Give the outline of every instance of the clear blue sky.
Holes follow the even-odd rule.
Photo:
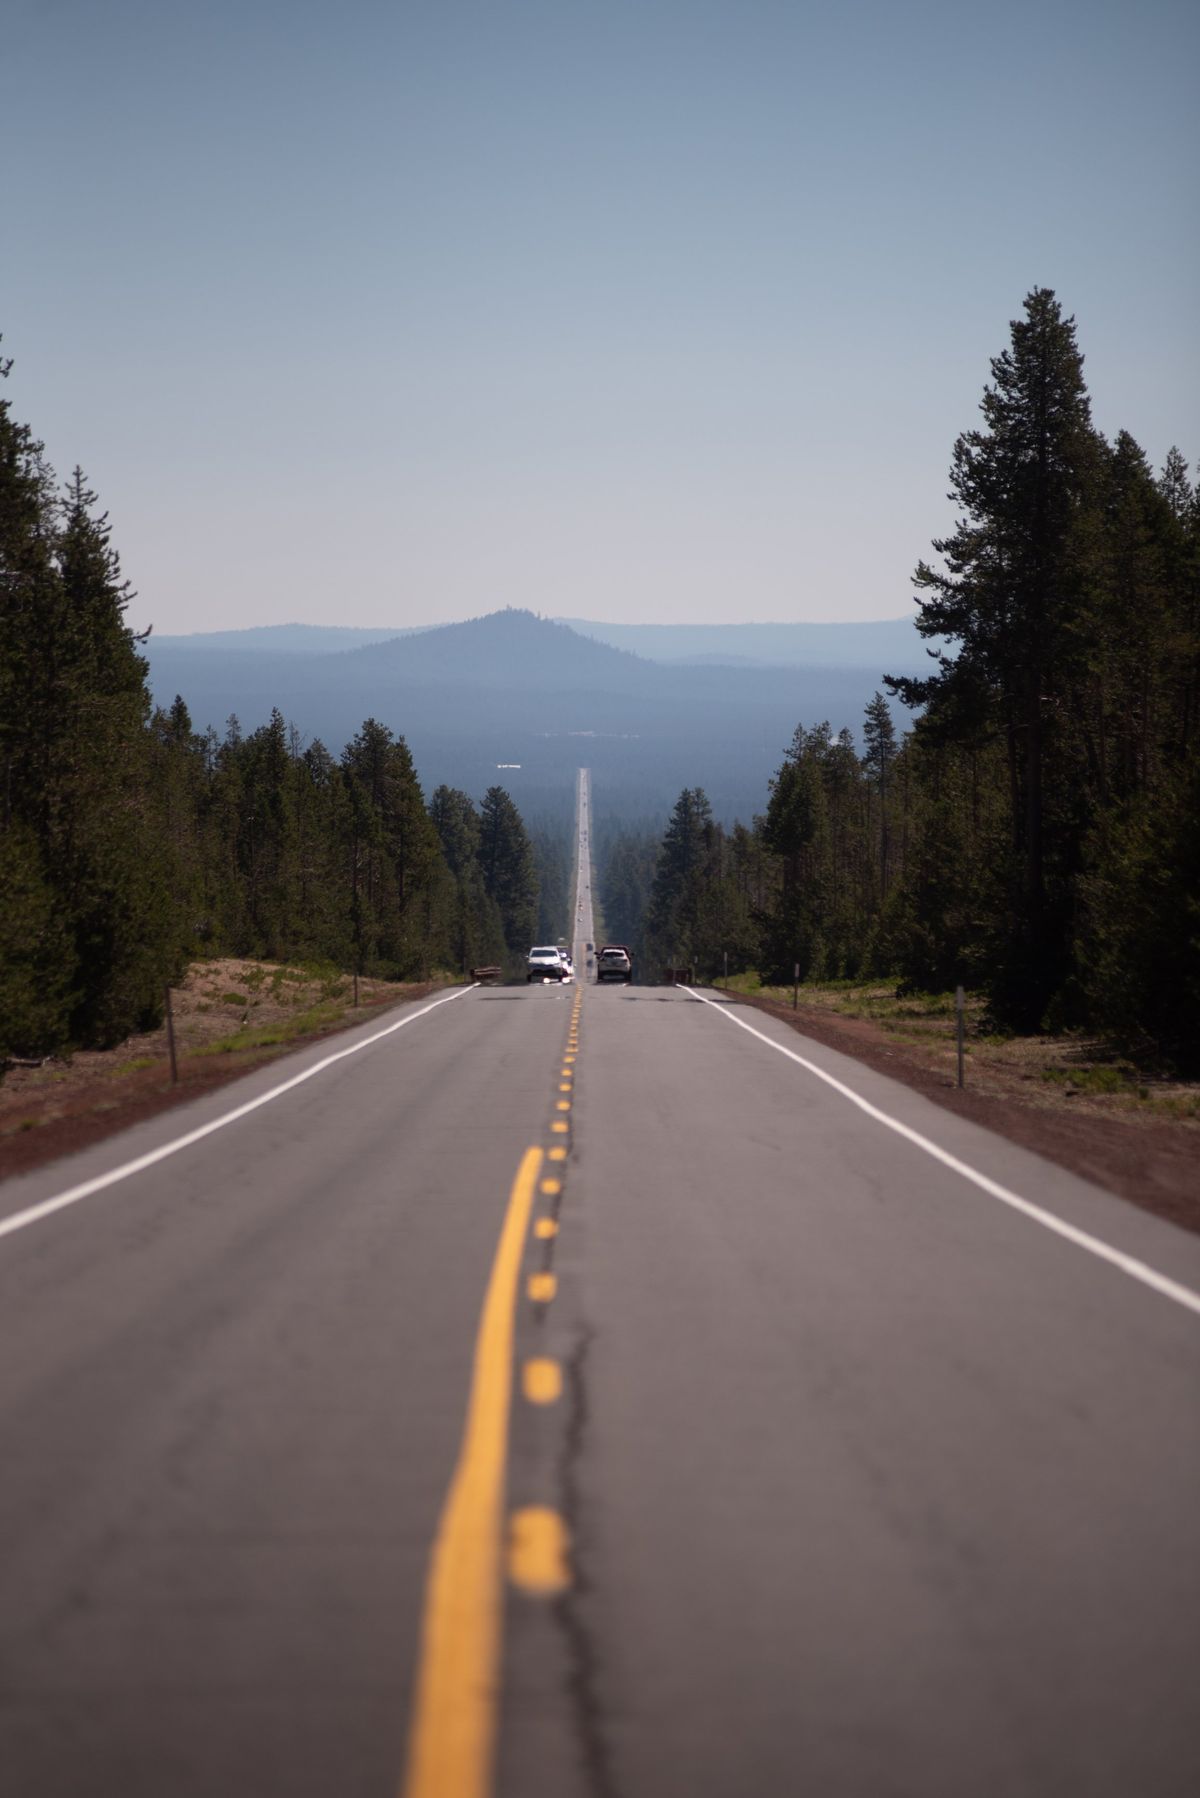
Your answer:
[[[984,380],[1028,289],[1048,284],[1077,318],[1098,425],[1130,430],[1158,465],[1172,442],[1200,457],[1197,367],[1200,8],[1183,0],[810,4],[805,0],[555,0],[326,0],[6,0],[0,43],[0,329],[16,364],[6,392],[63,475],[79,460],[109,508],[125,567],[141,593],[130,619],[169,633],[276,621],[424,624],[510,605],[618,621],[897,617],[909,607],[911,568],[950,519],[945,493],[953,437],[973,424]]]

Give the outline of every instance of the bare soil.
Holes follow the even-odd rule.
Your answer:
[[[111,1050],[79,1052],[35,1067],[10,1066],[0,1081],[0,1178],[24,1171],[86,1146],[173,1105],[224,1084],[253,1067],[334,1032],[364,1021],[372,1013],[425,996],[434,986],[360,979],[356,1009],[352,977],[330,970],[225,958],[192,964],[182,985],[171,992],[179,1080],[172,1084],[166,1027],[132,1037]]]
[[[990,1039],[972,1029],[965,1058],[965,1086],[959,1090],[952,1002],[946,998],[898,1000],[893,989],[805,989],[796,1010],[779,989],[732,996],[778,1018],[803,1033],[915,1088],[933,1101],[992,1130],[1176,1225],[1200,1233],[1200,1085],[1148,1077],[1114,1059],[1103,1044],[1079,1037]]]

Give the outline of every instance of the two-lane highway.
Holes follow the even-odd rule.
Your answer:
[[[1200,1786],[1195,1674],[1200,1661],[1200,1243],[716,993],[548,984],[463,992],[395,1013],[0,1191],[0,1795],[18,1798],[337,1794],[337,1798],[740,1798],[741,1793],[1189,1798]],[[580,901],[590,907],[590,805],[580,780]],[[574,914],[581,975],[591,910]]]

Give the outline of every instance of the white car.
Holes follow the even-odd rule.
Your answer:
[[[536,946],[530,949],[527,959],[527,982],[538,980],[562,980],[568,976],[562,953],[557,946]]]

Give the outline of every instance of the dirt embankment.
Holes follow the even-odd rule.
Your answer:
[[[172,1105],[223,1084],[252,1067],[310,1041],[363,1021],[370,1013],[425,996],[433,986],[360,979],[357,1008],[353,978],[330,970],[225,958],[192,964],[182,985],[171,990],[179,1080],[171,1081],[166,1027],[132,1037],[112,1050],[81,1052],[34,1067],[11,1066],[0,1083],[0,1178],[29,1169],[82,1147]]]
[[[781,992],[733,995],[738,1001],[770,1013],[801,1032],[915,1088],[930,1099],[1018,1143],[1179,1226],[1200,1233],[1200,1085],[1150,1079],[1107,1055],[1102,1045],[1080,1038],[989,1038],[973,1029],[966,1048],[964,1089],[958,1089],[954,1023],[950,1000],[917,998],[905,1002],[883,987],[869,990],[803,989],[797,1009]]]

